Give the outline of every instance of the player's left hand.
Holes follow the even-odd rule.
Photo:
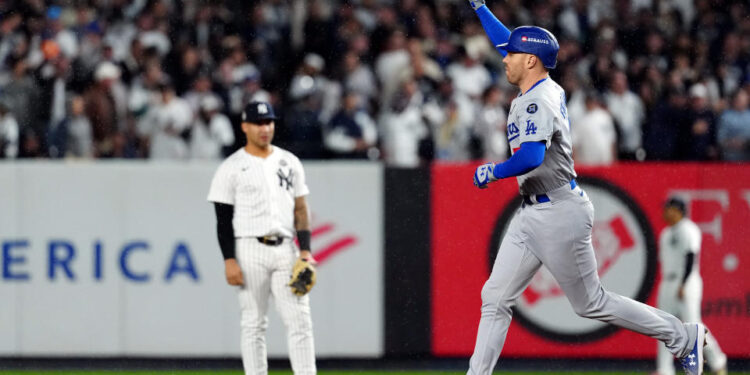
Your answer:
[[[475,186],[481,189],[485,189],[489,183],[497,180],[494,175],[493,171],[495,166],[494,163],[487,163],[478,167],[475,172],[473,180]]]
[[[475,10],[476,10],[482,6],[486,5],[485,4],[485,0],[468,0],[469,3],[471,7]]]
[[[292,270],[291,281],[287,284],[290,286],[293,293],[298,296],[303,296],[309,292],[316,283],[316,271],[312,263],[315,260],[310,257],[310,259],[299,257],[295,263]]]

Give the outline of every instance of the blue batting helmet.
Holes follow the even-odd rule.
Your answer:
[[[508,52],[516,52],[532,54],[537,56],[542,62],[545,68],[550,69],[555,68],[557,61],[557,55],[559,48],[559,43],[553,34],[547,30],[543,28],[535,26],[520,26],[513,30],[510,35],[507,43],[500,44],[497,47]]]

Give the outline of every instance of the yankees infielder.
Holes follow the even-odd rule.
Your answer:
[[[217,232],[222,253],[225,260],[226,282],[237,287],[241,313],[241,345],[243,364],[246,374],[267,374],[265,335],[269,297],[273,296],[276,307],[286,327],[291,364],[294,374],[316,374],[312,325],[308,295],[296,297],[287,285],[293,265],[298,256],[313,261],[310,251],[309,215],[305,196],[309,193],[302,165],[298,158],[288,151],[272,145],[276,118],[272,106],[263,102],[252,102],[247,105],[242,114],[242,129],[247,139],[246,145],[228,157],[219,167],[212,180],[208,200],[214,202],[217,219]],[[299,241],[300,251],[292,241],[295,231]]]
[[[520,26],[511,32],[488,10],[483,1],[470,1],[487,34],[504,58],[507,80],[522,92],[512,102],[507,121],[507,135],[513,157],[500,164],[488,163],[478,167],[474,175],[474,185],[486,189],[489,182],[516,176],[524,203],[512,220],[502,241],[490,276],[481,292],[482,302],[481,315],[474,352],[470,360],[469,374],[491,374],[504,344],[512,313],[511,308],[539,268],[544,264],[556,279],[577,314],[613,324],[661,340],[673,354],[682,359],[687,373],[697,375],[702,371],[705,328],[701,323],[684,324],[671,314],[604,290],[600,282],[591,237],[595,209],[587,195],[576,183],[571,151],[570,124],[567,114],[564,90],[548,76],[548,71],[556,66],[558,42],[550,32],[540,27]]]
[[[700,309],[703,285],[699,269],[699,258],[702,236],[701,232],[697,225],[686,216],[686,204],[678,198],[670,198],[665,204],[663,210],[663,217],[668,226],[662,230],[659,240],[659,254],[662,277],[658,297],[658,307],[687,321],[701,321],[701,313]],[[709,333],[706,337],[705,356],[708,363],[717,375],[723,375],[727,373],[727,357],[722,351],[714,337]],[[667,349],[663,345],[659,345],[657,359],[657,375],[674,375],[675,371],[672,357]]]

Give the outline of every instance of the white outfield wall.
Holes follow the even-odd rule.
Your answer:
[[[85,162],[0,162],[0,356],[239,356],[239,310],[235,291],[225,283],[222,260],[215,233],[215,218],[212,205],[205,200],[216,163]],[[322,255],[317,284],[311,294],[316,350],[319,357],[378,357],[384,352],[383,227],[383,170],[380,164],[335,162],[304,162],[311,194],[308,199],[313,217],[313,252]],[[268,351],[270,358],[287,357],[285,330],[272,305],[269,310]]]

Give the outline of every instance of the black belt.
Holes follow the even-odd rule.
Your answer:
[[[532,200],[530,195],[522,195],[523,201],[524,203],[528,205],[532,205],[536,203],[540,203],[550,202],[550,197],[545,194],[539,194],[535,196],[536,200],[536,202]],[[572,191],[574,189],[578,186],[575,180],[576,179],[572,179],[569,184]]]
[[[256,237],[257,240],[262,243],[266,245],[273,246],[277,246],[283,243],[284,242],[284,238],[279,236],[264,236],[262,237]]]

